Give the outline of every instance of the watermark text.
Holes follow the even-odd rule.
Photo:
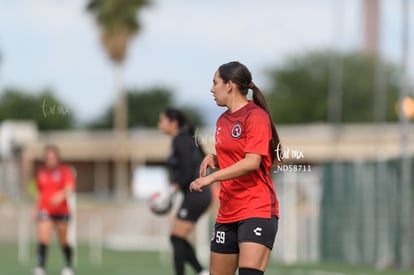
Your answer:
[[[47,98],[44,98],[41,106],[42,112],[44,117],[56,115],[59,115],[64,116],[70,113],[70,109],[62,105],[58,105],[54,103],[52,104],[48,104],[47,102]]]

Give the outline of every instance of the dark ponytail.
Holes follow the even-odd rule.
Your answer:
[[[253,100],[255,104],[259,106],[267,112],[271,124],[272,134],[272,138],[270,142],[271,153],[272,159],[275,164],[280,163],[282,159],[279,154],[280,153],[279,151],[281,148],[279,136],[272,118],[270,114],[270,111],[268,107],[267,102],[264,95],[258,87],[252,82],[251,83],[251,88],[253,92]]]
[[[243,95],[247,95],[250,88],[253,92],[253,99],[254,103],[263,109],[268,114],[271,125],[272,133],[272,138],[270,144],[271,156],[274,164],[281,162],[281,158],[279,155],[281,147],[280,144],[280,140],[274,123],[271,117],[269,109],[264,95],[258,87],[253,83],[251,74],[247,67],[239,62],[235,61],[221,65],[218,70],[221,79],[226,83],[230,81],[237,85],[240,91]]]

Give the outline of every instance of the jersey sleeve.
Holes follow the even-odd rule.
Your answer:
[[[251,153],[258,154],[264,156],[268,156],[270,153],[270,141],[272,137],[272,134],[269,117],[264,111],[258,110],[259,111],[254,111],[249,114],[246,120],[246,126],[245,124],[246,132],[246,138],[245,153]]]

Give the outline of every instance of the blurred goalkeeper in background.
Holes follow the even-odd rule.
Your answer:
[[[211,203],[212,198],[210,188],[206,188],[200,193],[189,191],[189,186],[192,181],[198,177],[200,165],[204,157],[204,153],[201,148],[196,143],[194,137],[194,129],[180,110],[169,108],[160,114],[158,126],[161,131],[165,134],[173,137],[171,150],[167,162],[172,174],[172,183],[176,190],[181,190],[184,196],[183,201],[173,222],[170,239],[173,247],[175,271],[176,275],[183,275],[185,262],[189,263],[198,274],[209,274],[209,272],[204,271],[196,256],[193,248],[187,240],[188,236],[193,230],[196,223],[199,218],[208,208]]]

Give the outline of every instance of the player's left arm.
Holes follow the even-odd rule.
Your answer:
[[[74,186],[72,185],[66,185],[62,190],[58,192],[52,197],[51,202],[52,205],[56,206],[63,202],[67,197],[69,195],[74,192]]]
[[[74,177],[72,171],[71,172],[69,168],[68,169],[65,174],[63,188],[52,197],[51,202],[52,205],[56,206],[63,202],[68,196],[74,192],[75,188],[75,182]]]

